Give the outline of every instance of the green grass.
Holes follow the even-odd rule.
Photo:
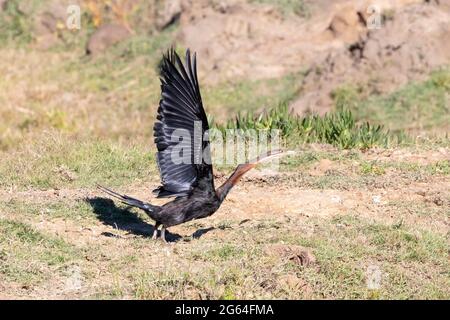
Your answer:
[[[95,298],[182,299],[260,299],[268,298],[409,299],[417,298],[440,299],[449,297],[449,267],[447,261],[448,235],[434,230],[425,220],[418,224],[410,216],[444,222],[443,208],[428,204],[426,210],[434,209],[431,217],[410,211],[417,205],[402,201],[403,207],[391,204],[387,207],[399,217],[392,222],[383,222],[362,216],[351,210],[328,217],[313,216],[299,219],[295,213],[277,214],[273,217],[260,217],[242,225],[237,217],[227,219],[227,228],[221,229],[222,220],[201,221],[185,225],[181,229],[184,234],[209,225],[215,228],[216,235],[181,241],[169,246],[140,236],[132,236],[120,230],[113,231],[127,238],[107,238],[100,235],[90,242],[82,244],[93,236],[90,230],[99,227],[89,218],[88,208],[77,199],[50,200],[36,205],[33,197],[22,201],[0,206],[0,213],[22,212],[26,206],[33,206],[24,217],[31,224],[38,223],[44,213],[46,221],[56,221],[62,217],[71,225],[85,228],[69,241],[78,243],[75,248],[67,242],[39,231],[27,224],[5,219],[0,220],[0,241],[1,277],[8,283],[15,283],[25,288],[45,286],[46,281],[64,281],[69,266],[76,264],[82,272],[84,284],[95,283],[77,294]],[[313,265],[306,267],[268,251],[267,246],[270,242],[285,246],[300,245],[307,248],[317,259]],[[369,290],[366,285],[367,270],[372,265],[381,270],[382,279],[379,290]]]
[[[213,124],[221,129],[280,129],[287,146],[300,152],[281,160],[281,173],[258,182],[262,190],[265,184],[298,189],[299,206],[285,211],[262,207],[260,216],[248,215],[244,224],[241,216],[218,214],[208,220],[199,220],[169,230],[182,236],[180,241],[171,245],[154,242],[142,234],[151,231],[143,214],[99,197],[94,188],[99,183],[122,190],[135,186],[157,185],[158,177],[152,140],[152,127],[160,94],[158,68],[161,54],[175,40],[177,25],[163,32],[137,33],[129,39],[111,48],[104,54],[94,58],[84,56],[84,45],[94,27],[89,13],[82,19],[86,24],[80,34],[59,33],[61,42],[46,51],[34,50],[33,20],[21,13],[15,0],[10,0],[12,4],[6,13],[0,13],[0,73],[8,75],[0,78],[0,235],[0,295],[47,298],[55,296],[65,298],[64,285],[73,266],[79,267],[83,280],[82,290],[70,292],[69,297],[85,298],[192,299],[292,299],[307,298],[414,299],[441,299],[450,297],[450,271],[448,263],[449,233],[444,229],[449,216],[447,190],[443,187],[450,172],[450,161],[443,159],[420,164],[412,161],[378,160],[376,155],[393,150],[366,150],[375,147],[403,147],[403,133],[448,131],[450,76],[446,69],[431,74],[428,80],[410,84],[389,95],[364,97],[364,89],[347,84],[332,93],[337,110],[323,117],[313,115],[298,117],[289,113],[286,105],[296,97],[302,73],[294,73],[281,78],[220,83],[216,85],[201,84],[204,103]],[[266,250],[269,244],[305,246],[316,258],[316,263],[307,267]],[[308,15],[303,1],[253,0],[275,5],[283,15]],[[403,150],[410,155],[449,146],[448,134],[438,142],[428,140]],[[367,268],[376,265],[382,273],[381,288],[370,291],[366,286]],[[319,203],[329,215],[321,215],[322,210],[302,206],[302,192],[323,195]],[[331,169],[318,176],[309,173],[323,158],[333,162]],[[334,191],[343,195],[344,204],[330,204],[327,193]],[[44,8],[47,2],[32,1],[30,6],[33,15]],[[251,193],[258,184],[246,181],[240,186]],[[407,191],[409,197],[389,198],[390,192]],[[239,204],[231,197],[221,210],[229,210]],[[382,194],[382,204],[372,204],[371,194]],[[210,227],[210,231],[199,238],[189,235]],[[416,189],[423,188],[427,189],[424,196],[414,193]],[[134,17],[144,16],[137,10]]]
[[[223,111],[227,114],[241,112],[242,110],[253,111],[270,108],[277,105],[289,102],[294,98],[298,89],[298,83],[302,76],[300,72],[279,78],[249,81],[227,82],[211,87],[206,86],[202,91],[202,96],[207,110],[212,116],[223,117]]]
[[[251,3],[260,4],[269,4],[274,6],[285,16],[295,15],[303,17],[308,17],[310,13],[309,9],[304,0],[250,0]]]
[[[7,154],[0,165],[0,186],[5,189],[13,186],[23,188],[48,189],[66,187],[75,187],[92,186],[96,183],[105,184],[113,186],[145,179],[156,174],[156,168],[153,153],[149,150],[145,150],[140,147],[126,147],[106,142],[70,142],[64,139],[46,140],[40,143],[36,142],[32,149],[23,148],[22,150]]]
[[[224,244],[224,245],[217,248],[212,249],[208,250],[203,254],[204,260],[210,261],[213,260],[223,261],[226,260],[238,259],[239,257],[243,256],[244,253],[242,249],[229,244]]]
[[[50,134],[46,137],[42,137],[31,145],[25,144],[21,149],[2,154],[4,160],[0,164],[0,187],[4,189],[15,188],[19,190],[36,189],[43,190],[65,188],[92,188],[97,183],[113,187],[139,183],[158,184],[158,173],[154,157],[155,150],[140,143],[130,145],[107,141],[94,142],[90,139],[78,141],[70,136]],[[409,180],[426,182],[436,176],[444,177],[450,174],[449,160],[440,160],[423,165],[406,161],[377,161],[365,159],[364,150],[346,150],[330,147],[323,147],[319,150],[314,151],[307,147],[294,154],[281,159],[280,175],[267,179],[272,183],[279,181],[289,181],[294,186],[301,186],[315,188],[335,188],[339,189],[356,188],[367,188],[372,186],[393,184],[391,177],[395,175],[398,183],[405,183]],[[321,159],[328,159],[334,163],[333,168],[327,171],[325,176],[312,176],[307,174]],[[216,165],[215,169],[225,173],[233,169],[228,165]],[[415,148],[410,152],[418,152]]]
[[[431,73],[427,81],[411,83],[403,87],[391,94],[381,96],[375,95],[365,98],[361,96],[361,89],[356,86],[349,85],[345,85],[335,90],[333,94],[334,99],[337,110],[348,108],[355,114],[357,120],[369,121],[375,125],[381,124],[393,132],[412,132],[412,133],[433,131],[448,133],[450,126],[450,108],[449,104],[450,86],[450,71],[447,67]]]
[[[16,46],[30,43],[33,39],[32,28],[32,19],[20,10],[19,0],[12,0],[7,2],[6,10],[0,12],[0,46],[9,45],[13,44]],[[29,7],[31,12],[35,11],[37,5],[37,1],[29,1],[27,6]]]
[[[429,165],[427,167],[428,172],[432,173],[430,174],[434,174],[449,175],[450,173],[450,160],[442,160]]]
[[[74,195],[72,201],[55,201],[55,199],[47,199],[46,201],[30,203],[30,201],[23,199],[12,199],[8,201],[0,202],[0,210],[9,213],[13,213],[17,216],[24,220],[37,218],[50,219],[69,219],[77,221],[83,221],[84,224],[88,225],[97,220],[91,205],[84,199],[81,199],[79,195]],[[136,215],[132,214],[126,214],[122,211],[116,210],[112,210],[109,202],[98,200],[96,204],[98,210],[108,215],[112,220],[126,223],[127,222],[134,222],[138,219]],[[98,196],[103,196],[100,192]]]
[[[0,116],[4,120],[0,124],[0,150],[13,150],[27,139],[31,139],[48,129],[76,135],[86,135],[95,139],[128,140],[152,140],[152,128],[160,96],[160,85],[158,75],[158,65],[162,54],[169,46],[174,37],[176,29],[172,28],[155,35],[137,35],[111,48],[107,54],[94,58],[83,56],[82,49],[70,50],[63,46],[45,52],[33,51],[29,53],[13,54],[11,48],[6,48],[3,62],[0,65],[0,72],[9,72],[9,67],[13,61],[32,71],[28,74],[14,74],[8,81],[0,79]],[[295,95],[300,74],[294,74],[278,79],[243,81],[235,83],[221,83],[213,86],[202,84],[202,94],[206,110],[213,118],[221,120],[226,119],[229,113],[239,110],[256,110],[285,102],[291,100]],[[43,60],[53,61],[48,64],[35,64]],[[18,113],[16,109],[18,105],[23,106]]]
[[[449,282],[445,275],[450,271],[446,262],[447,256],[447,241],[443,235],[422,231],[405,226],[389,225],[371,222],[352,215],[338,217],[332,222],[321,221],[314,236],[308,239],[300,239],[299,243],[313,248],[320,266],[319,272],[310,269],[298,270],[299,274],[311,281],[315,281],[318,291],[323,298],[338,295],[342,298],[372,298],[391,299],[397,297],[404,299],[409,298],[416,298],[430,294],[435,298],[447,297],[449,293],[441,284]],[[382,275],[381,287],[376,295],[365,286],[366,270],[371,264],[380,268]],[[432,288],[432,291],[424,292],[425,288]],[[404,282],[398,282],[400,277],[404,278]],[[350,239],[360,239],[355,242]],[[433,273],[427,273],[433,269]]]
[[[444,236],[435,234],[427,231],[419,232],[412,230],[405,229],[401,224],[389,225],[374,225],[368,225],[365,227],[370,243],[375,246],[377,250],[389,253],[387,258],[392,262],[397,263],[412,261],[413,262],[437,264],[443,266],[445,265],[445,259],[441,259],[446,256],[447,246],[447,242]]]
[[[428,183],[436,178],[445,178],[448,174],[448,160],[439,160],[425,164],[408,161],[382,160],[368,160],[363,152],[356,150],[311,151],[307,149],[285,157],[280,160],[280,175],[267,178],[267,184],[287,183],[293,187],[317,189],[358,190],[370,190],[374,188],[389,188],[402,185],[406,188],[412,182]],[[332,166],[317,176],[310,172],[324,159],[330,160]],[[418,150],[411,149],[412,153]]]
[[[376,162],[371,162],[365,161],[360,164],[360,171],[362,175],[381,175],[385,174],[385,168],[381,165],[380,165]]]
[[[393,143],[398,143],[401,138],[397,136],[390,135],[381,125],[373,126],[367,122],[361,124],[357,124],[352,113],[346,110],[329,113],[322,117],[317,115],[310,115],[302,117],[296,116],[290,113],[286,104],[280,104],[279,106],[267,112],[256,114],[252,112],[248,112],[243,115],[239,113],[236,118],[230,120],[223,125],[219,124],[215,126],[224,133],[226,129],[257,130],[279,130],[284,141],[290,143],[325,143],[333,145],[343,149],[359,148],[364,150],[377,146],[386,147]]]
[[[0,265],[0,277],[4,280],[17,282],[24,286],[28,286],[35,285],[44,280],[49,280],[53,275],[51,274],[59,268],[75,261],[78,259],[78,250],[61,239],[48,236],[36,230],[30,226],[24,223],[5,219],[0,219],[0,259],[2,263]]]

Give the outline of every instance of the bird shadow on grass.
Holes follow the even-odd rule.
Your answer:
[[[154,227],[152,224],[148,223],[138,216],[129,210],[132,207],[119,208],[111,199],[100,197],[96,197],[92,198],[86,198],[85,202],[89,204],[93,209],[93,211],[101,222],[116,229],[124,231],[136,235],[146,237],[152,237],[154,231]],[[178,234],[169,232],[167,229],[166,234],[166,240],[169,242],[177,242],[181,240],[188,240]],[[191,238],[196,239],[200,238],[201,236],[214,229],[214,227],[199,229],[192,234]],[[103,232],[103,236],[116,237],[118,236],[110,232]]]
[[[194,239],[198,239],[202,236],[208,232],[213,230],[217,228],[214,227],[208,227],[210,228],[205,228],[199,229],[192,234],[191,237]]]
[[[121,208],[115,205],[115,204],[111,199],[99,197],[92,198],[86,198],[85,200],[92,208],[98,219],[105,224],[119,230],[125,231],[132,234],[145,237],[152,237],[154,231],[154,227],[152,224],[148,223],[129,210],[132,207]],[[174,242],[179,241],[182,237],[179,235],[166,231],[166,238],[168,242]],[[109,232],[104,232],[103,235],[108,236],[117,236]]]

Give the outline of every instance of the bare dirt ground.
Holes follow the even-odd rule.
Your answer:
[[[436,206],[449,207],[450,193],[448,179],[434,179],[434,181],[411,183],[404,190],[398,187],[373,189],[368,192],[352,190],[336,190],[332,189],[312,190],[292,186],[288,183],[282,182],[276,185],[270,185],[266,183],[247,181],[236,187],[226,200],[217,214],[199,223],[215,225],[226,219],[239,220],[245,224],[247,219],[256,222],[261,218],[283,219],[290,217],[301,221],[311,217],[335,217],[352,211],[362,217],[378,221],[391,223],[399,219],[396,208],[390,208],[385,205],[393,201],[418,202],[428,203],[437,202]],[[43,231],[48,231],[75,243],[88,243],[92,241],[98,241],[103,233],[111,233],[126,237],[127,231],[123,232],[119,229],[104,224],[99,221],[86,228],[72,221],[63,218],[47,220],[44,218],[36,222],[35,226]],[[2,191],[0,195],[3,201],[11,201],[17,198],[32,202],[50,202],[63,199],[81,200],[98,196],[104,197],[98,190],[72,189],[62,190],[55,192],[27,192],[15,193],[12,197],[8,192]],[[406,223],[417,224],[426,229],[446,233],[450,227],[449,216],[437,221],[431,216],[421,217],[405,215]],[[165,201],[147,196],[147,188],[134,188],[125,192],[141,198],[148,198],[151,203],[162,205]],[[187,230],[186,226],[178,226],[170,228],[170,232],[189,235],[197,230],[194,223]],[[146,229],[132,224],[125,225],[124,229],[138,227],[138,231],[150,234],[150,229]],[[204,237],[222,237],[224,232],[218,231],[205,235]],[[16,215],[2,214],[2,218],[12,218]],[[432,195],[440,195],[435,200]]]
[[[260,279],[263,290],[252,291],[257,297],[298,297],[309,298],[328,297],[327,293],[307,276],[311,271],[318,278],[326,264],[326,259],[315,241],[335,241],[331,237],[336,236],[336,241],[346,241],[363,246],[373,245],[369,237],[352,218],[370,226],[389,226],[400,229],[413,227],[412,236],[422,240],[423,234],[429,233],[447,240],[450,227],[450,181],[446,175],[430,176],[421,181],[412,181],[401,177],[404,173],[386,173],[378,177],[378,183],[362,188],[347,186],[332,188],[318,188],[303,186],[301,180],[297,181],[299,175],[313,177],[317,179],[326,178],[339,167],[347,175],[355,175],[350,167],[328,160],[320,160],[303,172],[267,174],[262,171],[254,171],[232,191],[218,212],[209,218],[170,228],[169,244],[151,240],[151,221],[144,221],[128,211],[120,210],[95,189],[70,189],[12,192],[8,190],[0,190],[0,202],[8,204],[20,203],[39,207],[31,213],[24,209],[22,214],[6,209],[0,209],[0,219],[11,221],[26,221],[39,232],[58,238],[82,252],[80,257],[49,270],[40,270],[45,274],[50,271],[53,275],[46,281],[29,284],[25,281],[2,281],[2,298],[84,298],[89,297],[144,298],[177,296],[195,298],[218,297],[228,294],[227,285],[219,285],[221,276],[213,277],[214,289],[199,289],[194,283],[196,278],[213,267],[213,259],[204,252],[216,253],[224,265],[242,263],[249,268],[282,268],[293,265],[299,268],[297,272],[271,271],[267,279]],[[389,156],[407,161],[422,158],[425,165],[448,159],[448,149],[440,152],[424,152],[416,154],[405,152],[391,151]],[[159,204],[164,202],[149,196],[149,184],[157,184],[156,176],[154,181],[117,189],[127,194]],[[379,264],[394,258],[395,253],[381,246],[379,253],[362,253],[363,260]],[[104,202],[105,206],[85,208],[87,215],[76,205],[87,201]],[[150,270],[158,273],[159,280],[138,281]],[[189,270],[187,283],[178,283],[176,275]],[[51,206],[56,203],[64,203],[62,211],[55,214]],[[250,297],[234,287],[233,297]],[[435,273],[427,270],[424,276],[437,281]],[[274,288],[269,290],[265,286],[266,281],[275,281]],[[384,150],[376,159],[387,158]],[[152,287],[151,282],[162,280],[163,284],[159,283]],[[448,286],[441,294],[448,297]],[[289,295],[285,291],[292,287],[294,291]],[[407,269],[416,267],[404,262]],[[405,246],[400,242],[394,242],[394,246]],[[382,180],[390,181],[384,188]],[[243,256],[242,249],[251,252]],[[234,249],[221,250],[231,245]],[[169,290],[161,296],[161,290]],[[118,215],[110,210],[119,210]],[[333,230],[327,230],[331,223]],[[164,280],[164,275],[172,280]]]
[[[0,218],[0,299],[16,298],[183,299],[415,299],[448,299],[450,295],[450,153],[448,140],[450,73],[444,69],[449,62],[449,1],[402,0],[276,1],[271,0],[201,1],[161,1],[163,14],[149,1],[130,1],[122,8],[114,1],[82,1],[83,25],[79,32],[65,29],[66,5],[75,1],[5,1],[1,5],[0,64]],[[151,240],[152,221],[138,211],[113,201],[95,189],[96,182],[152,203],[164,203],[151,197],[151,189],[159,184],[151,135],[160,93],[158,71],[161,54],[174,44],[182,51],[188,47],[198,52],[202,95],[207,111],[220,124],[246,111],[271,110],[287,103],[298,113],[350,109],[359,123],[381,124],[393,134],[412,134],[405,139],[381,148],[344,150],[318,141],[308,144],[294,133],[286,138],[300,152],[283,162],[279,172],[265,168],[250,172],[233,191],[215,216],[170,228],[169,244]],[[380,5],[383,20],[382,29],[368,30],[368,4]],[[216,168],[217,185],[225,179],[231,169]]]

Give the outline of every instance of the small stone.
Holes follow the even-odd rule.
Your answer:
[[[158,14],[156,25],[156,26],[159,30],[163,30],[164,29],[178,20],[182,12],[182,8],[181,1],[179,0],[168,0],[170,1],[165,1],[163,10],[162,10]]]
[[[94,33],[90,38],[87,46],[86,53],[91,55],[95,55],[106,50],[106,49],[115,44],[128,38],[131,34],[129,30],[122,25],[114,24],[106,24],[97,29]]]

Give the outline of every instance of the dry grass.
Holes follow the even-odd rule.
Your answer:
[[[201,299],[325,298],[402,299],[419,298],[440,299],[449,297],[449,280],[448,249],[449,243],[448,220],[450,216],[449,171],[429,169],[440,167],[448,155],[423,151],[399,162],[385,161],[389,153],[380,150],[376,163],[384,172],[367,165],[376,154],[324,150],[286,159],[282,166],[284,173],[275,178],[262,175],[251,176],[235,189],[218,213],[210,218],[193,222],[170,229],[172,242],[168,245],[150,240],[151,222],[142,214],[106,199],[92,187],[96,180],[80,172],[81,185],[75,180],[49,186],[43,191],[2,191],[0,195],[0,217],[2,232],[2,292],[12,297],[76,298]],[[115,178],[118,190],[142,198],[148,198],[148,188],[158,182],[154,173],[136,180],[127,177]],[[379,289],[368,289],[366,281],[372,267],[380,269],[382,277]],[[286,253],[297,250],[298,246],[316,258],[310,265],[301,265],[296,257]],[[125,148],[108,156],[117,161],[131,152]],[[411,166],[409,160],[428,155],[428,163]],[[300,183],[294,169],[301,170],[304,181]],[[328,168],[323,167],[323,159],[333,158]],[[408,174],[419,175],[420,179],[405,178]],[[389,157],[402,156],[394,149]],[[272,244],[284,249],[279,252],[271,248]],[[346,184],[345,176],[353,176],[352,181]],[[109,172],[120,172],[111,166]],[[130,168],[128,174],[138,169]]]
[[[275,176],[259,171],[250,176],[232,192],[218,213],[212,217],[173,228],[169,245],[150,240],[151,228],[146,216],[102,197],[94,187],[99,182],[147,200],[151,189],[159,183],[152,144],[152,127],[159,94],[157,70],[160,54],[173,40],[174,29],[149,38],[139,34],[96,59],[84,57],[82,46],[74,42],[46,51],[32,50],[25,44],[0,43],[0,196],[0,290],[3,298],[126,298],[149,299],[186,298],[200,299],[327,298],[395,299],[420,298],[438,299],[450,297],[449,240],[450,199],[449,188],[449,141],[447,136],[417,141],[403,148],[342,151],[329,146],[302,145],[298,155],[282,160],[280,172]],[[208,111],[222,123],[238,110],[258,110],[275,106],[294,97],[301,74],[294,73],[286,78],[223,84],[213,87],[203,86],[203,95]],[[436,87],[428,82],[407,88],[407,105],[423,104],[425,97],[436,96],[441,113],[446,91],[446,77],[435,77]],[[369,289],[366,284],[369,267],[377,267],[383,275],[378,289]],[[377,120],[389,119],[388,126],[404,116],[397,108],[394,116],[381,107]],[[394,97],[369,99],[370,108],[392,101],[399,108]],[[441,126],[444,119],[425,116],[428,126]],[[316,257],[314,262],[303,264],[296,251]],[[230,168],[218,167],[216,171],[221,178]],[[369,119],[361,111],[358,116],[363,120]]]

